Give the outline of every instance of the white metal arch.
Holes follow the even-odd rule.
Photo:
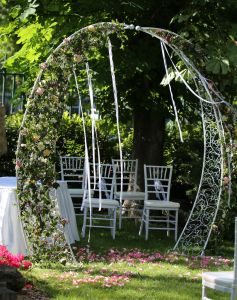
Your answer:
[[[182,43],[189,43],[173,32],[157,28],[143,27],[129,25],[103,22],[88,26],[76,32],[63,41],[52,53],[48,58],[45,63],[49,67],[53,58],[67,43],[71,44],[79,36],[88,31],[93,32],[99,31],[105,35],[109,36],[109,34],[118,32],[127,29],[140,31],[160,40],[164,63],[167,72],[166,58],[170,60],[173,67],[179,75],[180,79],[191,93],[196,97],[200,104],[202,116],[204,139],[204,151],[202,173],[196,198],[191,213],[174,249],[181,251],[186,253],[190,251],[203,254],[208,242],[216,216],[220,200],[223,172],[224,133],[219,106],[222,102],[228,105],[210,83],[197,69],[182,51]],[[29,119],[29,115],[31,112],[31,108],[35,101],[35,97],[37,89],[40,85],[44,69],[42,69],[36,80],[29,98],[22,124],[18,141],[17,154],[17,159],[21,159],[21,145],[24,138],[23,130]],[[196,88],[192,88],[179,71],[172,61],[168,48],[175,52],[182,60],[188,69],[192,77],[193,82]],[[20,192],[24,193],[24,187],[21,172],[18,171],[18,188]],[[172,96],[173,105],[178,125],[179,121],[174,100]],[[182,136],[181,128],[179,126],[181,138]],[[172,91],[170,86],[171,97]]]

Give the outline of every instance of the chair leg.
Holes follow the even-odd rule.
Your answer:
[[[140,237],[143,229],[144,215],[144,208],[143,210],[141,219],[141,223],[139,231],[139,235]]]
[[[168,210],[167,215],[167,237],[171,236],[170,235],[170,213]]]
[[[110,227],[111,234],[113,237],[113,228],[114,222],[113,218],[114,214],[113,213],[113,209],[108,209],[108,218],[110,219],[109,223],[110,221],[110,225],[111,229]]]
[[[207,296],[206,293],[205,285],[202,285],[202,300],[205,300]]]
[[[113,218],[113,228],[112,235],[113,239],[115,239],[116,227],[116,208],[114,209]]]
[[[175,241],[177,241],[178,233],[178,210],[176,210],[175,215]]]
[[[121,201],[119,208],[119,229],[121,229],[122,225],[122,203]]]
[[[87,207],[84,207],[83,215],[84,215],[83,219],[82,234],[83,239],[85,237],[86,227],[87,213]]]
[[[149,224],[149,217],[150,213],[149,209],[146,209],[145,216],[145,240],[148,240]]]
[[[236,287],[232,289],[231,296],[231,300],[236,300],[237,298],[237,291]]]

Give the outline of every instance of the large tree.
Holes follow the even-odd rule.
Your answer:
[[[235,41],[237,36],[234,15],[236,8],[236,2],[231,0],[218,2],[210,0],[201,1],[195,0],[191,1],[157,0],[118,1],[109,0],[95,1],[90,0],[70,1],[31,0],[27,1],[17,0],[2,1],[3,6],[8,12],[8,23],[4,18],[4,22],[0,28],[0,34],[7,34],[16,44],[16,51],[5,62],[6,67],[27,73],[29,88],[39,68],[39,65],[59,43],[65,37],[77,30],[92,23],[114,20],[136,25],[158,27],[178,31],[203,49],[204,56],[192,55],[197,64],[206,74],[210,74],[221,89],[229,95],[236,95],[234,88],[236,84],[236,46]],[[160,83],[164,75],[164,71],[159,42],[141,33],[128,32],[129,39],[122,42],[114,40],[114,56],[120,101],[121,121],[131,120],[134,128],[134,157],[139,159],[140,165],[146,164],[161,164],[163,159],[163,151],[166,119],[173,117],[169,96],[167,88],[161,87]],[[112,90],[109,86],[106,92],[102,91],[98,95],[98,99],[102,99],[107,105],[101,106],[101,113],[109,115],[111,111],[111,106],[108,101],[111,97]],[[178,109],[181,111],[186,109],[179,95],[185,92],[178,82],[174,87]],[[101,71],[98,77],[102,84],[105,74]],[[140,168],[140,184],[142,181],[143,168]],[[190,96],[190,105],[194,105]],[[187,116],[193,112],[186,111]],[[205,53],[208,59],[204,59]],[[231,87],[227,86],[231,81]]]

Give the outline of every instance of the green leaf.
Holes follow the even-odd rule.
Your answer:
[[[229,67],[229,63],[228,59],[222,59],[222,63]]]
[[[232,43],[228,45],[227,49],[227,53],[226,54],[228,57],[230,62],[234,64],[237,64],[237,47],[232,41]]]
[[[20,28],[18,31],[18,34],[19,40],[17,40],[17,44],[23,44],[30,41],[30,39],[38,32],[36,31],[42,28],[42,26],[40,24],[36,23],[37,24],[32,24],[28,26]]]
[[[227,59],[223,59],[220,64],[221,66],[221,73],[224,75],[228,73],[229,71],[229,61]]]
[[[26,19],[29,15],[35,14],[36,10],[35,8],[31,7],[28,8],[21,14],[20,19],[22,20]]]
[[[164,86],[166,86],[176,77],[176,73],[170,68],[169,70],[168,68],[168,74],[165,75],[162,80],[160,84]]]
[[[15,23],[10,23],[6,26],[4,26],[0,27],[0,34],[9,34],[14,31],[16,27]]]
[[[190,16],[191,18],[193,14],[192,13],[190,14],[180,14],[177,18],[177,22],[180,23],[184,22],[190,19]]]
[[[19,5],[14,6],[10,11],[9,14],[12,18],[16,19],[15,18],[19,16],[21,10],[21,6]]]
[[[26,19],[29,15],[35,14],[36,10],[36,8],[40,5],[36,3],[36,0],[33,0],[33,2],[30,0],[28,0],[29,4],[29,7],[21,14],[20,19],[22,20]]]
[[[206,70],[213,73],[214,74],[220,74],[221,72],[221,65],[219,60],[215,59],[211,60],[209,60],[206,65]]]

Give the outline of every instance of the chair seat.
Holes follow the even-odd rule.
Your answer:
[[[169,201],[153,200],[148,200],[146,201],[145,202],[145,206],[146,208],[155,209],[178,209],[180,206],[180,204],[176,202]]]
[[[232,271],[225,271],[221,272],[206,272],[202,274],[202,280],[206,282],[208,284],[215,286],[223,286],[227,288],[232,288],[232,286],[234,279],[234,272]]]
[[[82,197],[84,193],[84,189],[69,188],[69,192],[71,196],[80,196]],[[91,195],[95,194],[94,193],[93,189],[92,191],[91,189]]]
[[[70,188],[69,187],[69,191],[70,195],[83,195],[84,191],[84,189]]]
[[[145,196],[145,193],[143,192],[138,192],[128,191],[125,191],[121,192],[117,192],[115,193],[115,197],[116,199],[120,199],[121,193],[122,195],[121,199],[132,200],[144,200]]]
[[[115,200],[103,199],[95,198],[91,198],[91,200],[87,199],[85,199],[83,203],[83,207],[88,207],[99,208],[101,204],[102,209],[103,208],[115,208],[119,206],[119,202]]]

